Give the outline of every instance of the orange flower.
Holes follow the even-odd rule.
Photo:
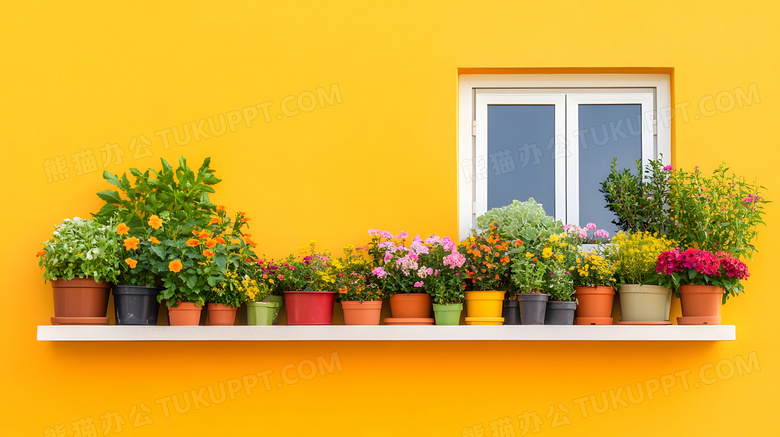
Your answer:
[[[347,292],[348,291],[344,288],[340,288],[339,291],[340,294],[346,294]]]
[[[209,224],[211,225],[216,224],[221,222],[219,221],[221,221],[219,217],[212,217],[210,220]]]
[[[503,265],[507,265],[505,264],[509,263],[509,259],[508,256],[505,256],[500,260]]]
[[[134,237],[132,237],[124,240],[125,249],[128,250],[136,250],[138,247],[139,242],[140,242],[138,238]]]
[[[538,261],[538,257],[535,257],[531,260],[535,262]]]
[[[117,226],[116,230],[119,236],[120,235],[126,235],[128,232],[130,228],[124,223],[121,223]]]
[[[197,235],[199,239],[206,239],[210,237],[209,232],[205,231],[206,230],[201,230]]]
[[[200,231],[199,231],[196,229],[192,231],[193,235],[198,235]]]
[[[498,227],[498,225],[496,221],[494,221],[490,223],[490,226],[492,230],[496,230]]]
[[[126,258],[124,261],[129,265],[131,269],[135,268],[137,264],[137,260],[135,260],[131,258]]]
[[[257,243],[252,240],[253,239],[247,238],[245,240],[246,244],[253,247],[257,246]]]
[[[217,245],[217,240],[215,239],[210,239],[206,241],[206,245],[208,248],[212,248]]]
[[[155,244],[160,244],[160,241],[154,237],[151,237],[147,240]]]
[[[219,211],[224,211],[226,207],[224,205],[220,205],[218,206],[217,206],[216,210]]]
[[[246,238],[250,237],[253,235],[248,233],[243,233],[242,236]]]
[[[226,241],[221,237],[218,237],[214,238],[214,239],[221,244],[226,244]]]
[[[204,256],[209,257],[209,258],[214,256],[216,254],[208,249],[207,249],[202,252]]]
[[[200,244],[198,240],[190,238],[190,239],[187,240],[186,244],[191,247],[194,247],[199,245]]]
[[[36,257],[39,257],[47,253],[46,252],[46,251],[47,250],[43,249],[38,252],[37,251]]]
[[[245,217],[244,218],[243,216],[242,221],[247,222],[251,220],[251,218]]]
[[[181,261],[179,260],[175,260],[170,262],[168,267],[171,272],[177,273],[181,270],[183,266]]]
[[[246,213],[241,211],[240,210],[237,214],[240,216],[242,216],[242,217],[246,215]]]
[[[161,219],[156,215],[152,215],[149,220],[148,223],[154,230],[159,229],[162,224],[162,219]]]

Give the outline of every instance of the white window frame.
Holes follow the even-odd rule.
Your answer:
[[[461,239],[467,237],[476,226],[476,217],[487,210],[487,179],[477,180],[476,157],[486,156],[486,142],[476,140],[486,138],[487,129],[485,103],[556,104],[556,145],[565,138],[569,143],[566,160],[556,160],[556,175],[566,172],[568,181],[578,181],[578,155],[578,139],[576,121],[576,114],[564,114],[559,109],[560,97],[568,92],[576,91],[563,106],[569,111],[577,111],[577,104],[637,102],[637,97],[629,94],[652,91],[654,102],[642,98],[642,115],[653,128],[655,135],[643,135],[642,160],[646,162],[661,156],[665,165],[671,162],[671,103],[669,75],[659,74],[646,75],[618,74],[580,75],[563,74],[559,75],[481,75],[460,75],[459,81],[458,142],[458,199],[459,233]],[[575,224],[578,220],[579,206],[578,186],[576,182],[563,185],[556,176],[556,211],[568,211],[568,217],[556,217]],[[567,127],[559,117],[565,117],[570,120]],[[567,196],[561,196],[562,190],[568,190]],[[646,111],[645,106],[652,107],[653,111]],[[650,146],[644,141],[654,141]]]

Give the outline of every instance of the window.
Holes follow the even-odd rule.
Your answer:
[[[600,184],[609,174],[612,159],[617,158],[618,168],[635,168],[635,161],[641,158],[644,163],[662,156],[664,161],[670,161],[670,128],[669,111],[659,120],[659,108],[670,108],[669,77],[664,75],[463,75],[460,79],[459,152],[459,205],[460,237],[464,239],[476,226],[476,217],[489,209],[509,204],[514,199],[523,201],[531,197],[543,205],[547,213],[566,223],[581,224],[592,222],[614,233],[613,214],[604,207],[603,195],[599,192]]]

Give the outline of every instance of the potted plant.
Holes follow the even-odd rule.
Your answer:
[[[330,266],[330,256],[325,252],[317,252],[315,242],[311,240],[308,249],[302,249],[298,257],[291,255],[280,265],[277,278],[284,297],[288,325],[332,325],[333,309],[335,298],[335,291],[330,290],[335,279],[327,273]]]
[[[541,252],[536,254],[545,260],[548,265],[548,272],[545,278],[545,290],[550,296],[546,305],[544,325],[572,325],[574,321],[574,316],[577,305],[577,300],[574,296],[574,282],[572,272],[574,270],[580,242],[580,236],[571,233],[563,232],[562,233],[550,236]]]
[[[642,232],[632,232],[628,233],[621,231],[611,239],[611,245],[605,249],[606,257],[614,266],[620,300],[621,318],[620,324],[670,324],[669,319],[672,289],[660,285],[661,277],[656,271],[656,266],[660,253],[676,248],[676,243],[664,236],[660,236],[656,233]]]
[[[255,244],[250,235],[243,232],[243,228],[249,219],[244,212],[238,212],[233,221],[228,217],[224,208],[218,207],[217,216],[206,229],[211,232],[209,239],[201,239],[199,232],[197,242],[202,254],[209,260],[205,262],[215,268],[210,269],[211,277],[207,279],[208,284],[213,284],[206,297],[208,304],[209,320],[211,325],[233,325],[235,321],[235,314],[239,306],[248,300],[254,299],[259,292],[257,281],[253,276],[257,271],[253,266],[255,255],[252,249]]]
[[[546,277],[549,276],[551,264],[543,262],[531,249],[533,248],[521,244],[513,251],[512,272],[512,280],[517,293],[521,324],[526,325],[543,325],[545,321],[546,305],[550,295],[544,292],[546,284]]]
[[[337,298],[341,303],[343,311],[345,325],[379,325],[382,305],[383,292],[376,283],[370,281],[371,263],[364,256],[363,248],[357,250],[354,246],[350,245],[343,249],[343,256],[332,261],[328,275],[334,279],[333,288],[338,292]]]
[[[737,258],[725,252],[712,253],[707,251],[691,248],[684,251],[676,249],[660,253],[655,270],[661,275],[661,284],[667,287],[676,289],[681,300],[682,316],[677,319],[678,324],[720,324],[720,306],[726,302],[729,297],[736,296],[744,290],[740,281],[749,278],[747,266]]]
[[[368,252],[371,257],[373,268],[371,272],[373,279],[388,296],[391,309],[392,318],[385,319],[385,324],[433,324],[434,319],[430,317],[432,309],[432,297],[424,289],[422,279],[429,274],[427,268],[421,272],[420,254],[429,251],[424,241],[416,239],[406,248],[405,241],[408,237],[408,233],[404,231],[396,236],[387,231],[370,229],[369,234],[372,238],[368,245]]]
[[[262,291],[254,301],[247,302],[247,311],[248,323],[252,325],[278,324],[280,315],[284,300],[280,286],[279,276],[280,266],[272,260],[262,259],[255,259],[254,266],[256,270],[253,274],[259,284]],[[265,321],[272,313],[271,322],[267,323]]]
[[[514,200],[512,204],[502,207],[492,209],[477,218],[477,224],[481,233],[488,232],[495,225],[497,234],[503,239],[509,241],[523,240],[526,244],[534,246],[534,242],[544,242],[552,235],[561,233],[563,229],[562,223],[551,216],[547,215],[542,206],[537,203],[532,197],[528,201],[522,202]]]
[[[577,257],[575,267],[572,271],[575,288],[574,296],[579,303],[576,312],[575,324],[582,325],[611,325],[613,321],[611,315],[615,291],[614,286],[616,282],[615,275],[615,269],[612,263],[604,257],[599,249],[591,252],[583,252]]]
[[[497,231],[499,225],[494,221],[490,226],[490,230],[484,235],[474,235],[461,242],[459,249],[466,256],[465,273],[465,296],[467,307],[467,322],[496,321],[503,324],[502,311],[505,305],[504,297],[511,285],[511,266],[509,254],[512,242],[502,239]]]
[[[71,219],[65,219],[60,225],[56,225],[52,238],[43,243],[43,249],[38,252],[39,264],[44,270],[43,280],[51,282],[53,288],[55,317],[52,318],[52,324],[108,324],[106,315],[110,282],[115,281],[120,272],[120,261],[119,238],[113,226],[100,224],[94,221],[75,217]]]
[[[116,231],[122,240],[121,253],[120,273],[113,288],[115,317],[117,325],[156,325],[159,311],[159,303],[157,299],[160,289],[156,274],[159,257],[154,253],[153,245],[161,245],[160,238],[163,238],[162,221],[157,215],[151,215],[147,221],[140,229],[132,229],[124,223],[117,224]]]
[[[123,280],[130,281],[130,285],[142,283],[150,286],[148,271],[156,278],[155,285],[160,285],[162,291],[157,294],[157,301],[167,300],[168,313],[189,314],[190,318],[186,321],[175,315],[170,318],[172,323],[197,324],[206,291],[214,285],[219,275],[209,256],[204,255],[199,243],[211,237],[211,233],[205,229],[216,221],[217,207],[210,202],[208,194],[214,192],[212,186],[220,182],[210,167],[210,159],[206,158],[197,172],[187,166],[186,160],[181,156],[178,168],[174,168],[162,158],[160,171],[150,169],[143,173],[137,169],[130,169],[134,183],[124,174],[120,177],[104,171],[103,178],[120,190],[103,190],[97,195],[106,202],[98,213],[94,214],[95,220],[102,222],[115,220],[123,225],[129,233],[122,236],[126,239],[138,239],[138,248],[133,250],[138,259],[128,257],[138,262],[148,261],[148,267],[142,262],[139,270],[131,269]],[[152,227],[155,233],[150,236],[146,236],[147,226]]]
[[[419,279],[413,286],[422,288],[432,297],[435,322],[438,325],[458,325],[463,307],[464,296],[463,291],[463,282],[465,257],[457,249],[457,245],[448,237],[442,237],[432,235],[424,240],[424,242],[418,234],[410,245],[413,254],[417,252],[419,268],[415,271]]]

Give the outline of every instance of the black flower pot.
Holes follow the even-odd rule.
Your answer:
[[[504,300],[503,303],[502,313],[502,317],[504,317],[504,325],[520,325],[521,323],[520,315],[519,310],[519,305],[518,301],[514,300]]]
[[[523,325],[543,325],[545,322],[546,307],[549,296],[549,294],[534,293],[519,293],[517,295],[519,303],[519,308],[521,323]]]
[[[575,311],[577,306],[577,302],[548,301],[546,306],[545,325],[573,325]]]
[[[159,304],[157,300],[157,296],[160,290],[160,288],[122,285],[115,285],[112,291],[114,298],[115,316],[117,325],[156,325],[159,309]]]

